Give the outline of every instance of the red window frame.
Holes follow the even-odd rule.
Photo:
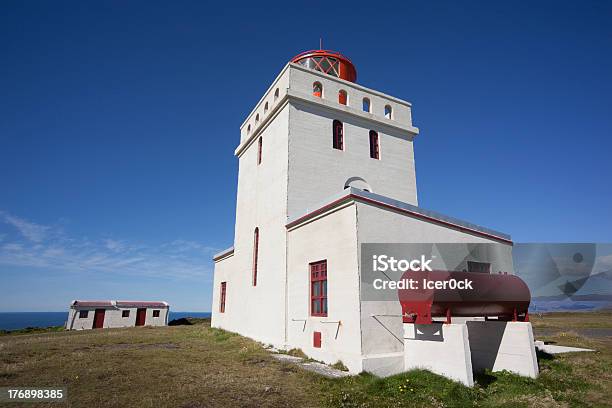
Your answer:
[[[258,259],[259,237],[259,229],[257,226],[254,231],[254,236],[253,257],[253,270],[252,285],[255,286],[257,285]]]
[[[338,94],[338,99],[339,103],[343,105],[347,105],[347,92],[343,90],[340,90]]]
[[[262,161],[262,145],[263,141],[261,136],[258,140],[258,146],[257,165],[260,165]]]
[[[220,302],[219,309],[220,313],[224,313],[225,312],[226,294],[226,289],[227,283],[225,282],[221,282],[220,291]]]
[[[370,158],[376,159],[380,159],[380,155],[379,138],[378,133],[372,130],[369,132],[370,150]]]
[[[343,150],[344,146],[343,139],[343,123],[338,120],[334,120],[333,123],[333,147],[334,149]]]
[[[328,308],[327,301],[328,303],[327,280],[327,263],[326,259],[321,261],[315,262],[309,264],[310,280],[310,304],[311,316],[327,317],[328,313]]]

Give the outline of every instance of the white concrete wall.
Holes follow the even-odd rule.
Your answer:
[[[128,308],[123,307],[119,308],[97,308],[100,309],[105,309],[104,323],[102,328],[134,327],[136,322],[137,308]],[[71,330],[77,330],[92,329],[93,325],[96,308],[85,307],[81,308],[70,308],[66,329]],[[163,326],[167,325],[167,320],[168,308],[146,308],[145,326]],[[79,314],[80,310],[87,310],[88,314],[87,318],[79,318]],[[122,317],[123,310],[129,310],[129,317]],[[160,310],[159,317],[153,317],[153,310]]]
[[[495,241],[442,226],[434,223],[421,220],[392,211],[383,209],[364,203],[357,203],[358,249],[360,258],[360,247],[362,243],[416,243],[443,242],[498,243]],[[363,301],[361,305],[361,325],[363,354],[374,361],[378,358],[385,358],[387,364],[393,366],[392,360],[400,358],[404,346],[397,340],[402,338],[403,332],[401,313],[401,304],[397,301]],[[499,256],[506,256],[511,265],[511,245],[503,245],[508,249]]]
[[[333,364],[340,360],[354,373],[362,371],[361,356],[361,343],[359,317],[359,289],[355,208],[353,204],[319,219],[288,231],[288,348],[301,348],[311,358]],[[310,316],[310,276],[309,263],[327,259],[328,311],[328,317],[320,317]],[[322,332],[322,348],[313,347],[313,331]],[[342,322],[338,330],[338,321]]]
[[[362,95],[368,95],[372,101],[380,101],[374,106],[382,104],[383,100],[372,91],[364,88],[357,90],[351,88],[352,84],[311,70],[291,69],[290,92],[297,96],[290,101],[289,134],[288,216],[292,217],[309,208],[315,208],[325,199],[343,190],[346,181],[352,177],[360,177],[369,184],[373,192],[416,205],[417,199],[416,181],[412,139],[415,135],[407,131],[410,127],[403,129],[392,128],[388,123],[394,123],[377,114],[364,114],[361,110]],[[344,123],[344,150],[332,148],[332,125],[334,118]],[[369,158],[369,133],[371,129],[379,133],[380,160]],[[337,91],[342,88],[349,92],[349,100],[359,101],[359,106],[344,106],[338,103]],[[325,90],[322,99],[312,96],[312,84],[316,81],[322,82]],[[409,106],[397,104],[398,112],[403,112],[403,120],[410,123]]]
[[[498,322],[492,321],[482,322],[472,321],[466,323],[469,333],[471,356],[473,371],[478,372],[489,368],[492,372],[507,370],[523,376],[534,378],[538,376],[539,371],[531,322]]]
[[[234,247],[234,256],[216,263],[213,289],[212,326],[236,332],[262,342],[281,346],[284,342],[286,243],[287,158],[288,142],[287,134],[289,110],[286,106],[276,111],[274,119],[269,121],[261,128],[257,130],[256,137],[239,155],[239,168]],[[253,260],[254,230],[259,227],[259,244],[257,285],[253,287]],[[226,310],[224,314],[219,313],[220,282],[227,281]],[[258,137],[263,139],[262,162],[257,165]]]
[[[434,373],[442,375],[471,387],[474,383],[467,327],[465,324],[440,324],[420,325],[407,323],[403,325],[405,348],[404,353],[405,370],[420,369],[426,369]]]
[[[232,279],[234,273],[233,254],[215,262],[211,312],[211,326],[213,327],[230,329],[237,332],[239,331],[232,323],[232,319],[237,319],[241,304],[240,298],[236,296],[237,293],[232,284],[237,278]],[[225,312],[221,313],[220,309],[221,303],[221,282],[226,282]]]
[[[289,65],[286,65],[281,71],[249,114],[243,123],[240,128],[240,144],[244,143],[247,139],[257,133],[261,127],[266,126],[266,122],[273,117],[276,109],[278,109],[286,94],[289,87]],[[268,110],[264,110],[267,102]],[[255,120],[259,114],[259,121]]]
[[[395,123],[412,126],[412,120],[411,103],[400,99],[366,87],[357,83],[353,83],[339,78],[306,68],[298,64],[290,64],[291,77],[289,87],[294,91],[306,94],[312,94],[314,81],[320,82],[323,87],[323,99],[338,103],[338,92],[342,90],[346,91],[348,99],[347,106],[348,107],[361,112],[363,98],[366,97],[370,99],[371,117],[386,121],[384,110],[385,105],[390,105],[393,111],[392,118],[388,123]]]

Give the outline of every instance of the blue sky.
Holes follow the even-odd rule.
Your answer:
[[[612,149],[612,2],[428,2],[338,3],[320,2],[238,5],[225,2],[34,2],[4,1],[0,9],[0,311],[64,310],[73,298],[165,299],[177,310],[210,311],[213,253],[232,245],[237,168],[233,151],[239,140],[239,125],[287,61],[298,52],[317,47],[321,35],[325,47],[347,54],[357,66],[359,83],[412,102],[414,123],[422,130],[415,143],[419,205],[511,234],[516,242],[612,242],[612,202],[610,153]]]

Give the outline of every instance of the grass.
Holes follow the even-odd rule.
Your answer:
[[[10,335],[0,337],[0,386],[68,387],[68,403],[54,403],[46,406],[95,407],[179,407],[184,408],[249,406],[258,407],[466,407],[470,406],[493,407],[603,407],[612,405],[612,338],[583,338],[569,330],[567,320],[612,327],[612,312],[596,314],[575,313],[564,318],[546,315],[532,319],[535,327],[544,325],[565,330],[545,339],[561,345],[574,345],[598,349],[596,353],[573,353],[556,356],[541,355],[539,359],[541,374],[537,380],[522,378],[506,372],[480,374],[475,387],[469,388],[426,371],[413,371],[383,379],[367,374],[336,379],[322,377],[291,364],[277,361],[258,343],[229,332],[211,328],[208,320],[195,321],[193,325],[152,328],[134,328]],[[26,407],[36,407],[36,403],[27,403]]]

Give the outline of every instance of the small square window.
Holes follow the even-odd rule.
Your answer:
[[[86,310],[83,310],[79,311],[79,318],[88,318],[88,311]]]
[[[128,310],[123,310],[122,313],[122,317],[125,318],[129,317],[130,313],[130,311]]]
[[[158,310],[153,310],[153,317],[159,317],[160,315],[160,311]]]

